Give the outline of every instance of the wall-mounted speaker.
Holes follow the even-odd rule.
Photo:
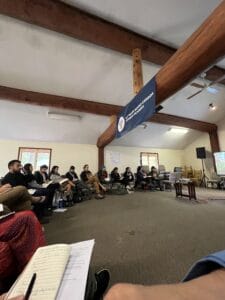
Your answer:
[[[205,159],[206,157],[206,152],[205,147],[200,147],[196,148],[196,154],[198,159]]]

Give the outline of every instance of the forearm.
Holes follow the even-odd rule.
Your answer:
[[[219,270],[185,283],[172,284],[168,285],[163,285],[147,286],[127,284],[118,284],[111,288],[105,298],[105,300],[171,300],[225,300],[225,272],[224,268]]]

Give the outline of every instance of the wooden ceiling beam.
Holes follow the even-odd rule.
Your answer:
[[[143,60],[159,65],[164,65],[176,51],[176,49],[164,44],[139,34],[95,16],[60,1],[50,0],[0,0],[0,14],[6,15],[28,23],[42,27],[68,36],[114,50],[130,56],[134,48],[140,48],[142,53]],[[218,79],[221,75],[225,74],[225,70],[218,67],[213,67],[207,74],[207,79],[212,80]],[[225,84],[225,80],[221,83]]]
[[[0,100],[4,100],[12,102],[41,106],[59,109],[64,109],[72,111],[76,111],[93,114],[99,115],[106,116],[118,115],[123,108],[123,106],[92,101],[72,98],[31,91],[2,86],[0,86]],[[216,130],[217,126],[211,123],[200,121],[172,115],[161,113],[157,113],[148,121],[161,124],[173,125],[181,127],[185,127],[205,132],[210,132]],[[115,121],[114,117],[111,122]]]
[[[217,125],[210,123],[202,121],[196,120],[190,118],[182,117],[164,113],[155,113],[149,120],[149,122],[158,123],[162,124],[167,125],[182,127],[200,131],[209,133],[217,130]]]
[[[105,116],[109,116],[113,114],[117,115],[121,110],[122,107],[120,106],[98,102],[67,97],[37,92],[30,91],[8,87],[0,86],[0,99],[18,103],[30,104],[31,105],[45,106],[60,109],[65,109],[75,111],[83,112]]]
[[[225,9],[225,0],[224,0],[211,14],[195,32],[187,40],[176,52],[159,71],[156,75],[156,105],[158,105],[171,96],[190,82],[194,78],[218,60],[225,55]],[[97,144],[98,147],[103,147],[110,143],[116,137],[116,123],[114,121],[98,139]]]

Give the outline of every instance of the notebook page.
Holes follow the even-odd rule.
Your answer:
[[[33,274],[33,272],[37,274],[36,280],[29,300],[55,300],[58,291],[69,257],[71,250],[70,245],[61,244],[58,244],[39,248],[35,253],[27,266],[24,271],[19,278],[12,290],[9,294],[8,299],[22,294],[24,295],[26,291]]]
[[[69,260],[64,274],[58,294],[56,300],[63,300],[68,299],[79,300],[83,300],[85,296],[86,285],[89,268],[90,262],[94,244],[94,240],[90,240],[82,242],[76,243],[71,245],[71,251]]]

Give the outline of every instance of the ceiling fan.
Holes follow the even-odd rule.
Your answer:
[[[189,100],[199,94],[205,90],[207,90],[209,93],[214,94],[218,93],[218,89],[215,87],[212,86],[216,84],[217,83],[219,83],[225,79],[225,75],[222,76],[217,79],[216,80],[209,83],[208,84],[205,78],[206,77],[206,73],[202,73],[200,76],[204,84],[199,84],[194,82],[190,84],[192,86],[198,88],[200,88],[200,90],[199,90],[190,96],[186,99]]]

